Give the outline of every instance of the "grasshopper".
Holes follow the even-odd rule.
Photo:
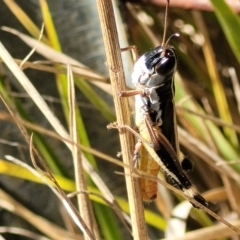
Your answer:
[[[121,97],[135,96],[135,120],[139,135],[146,140],[141,142],[142,148],[137,144],[135,148],[135,155],[134,160],[138,159],[138,152],[141,152],[142,158],[146,157],[146,159],[141,159],[139,165],[140,169],[155,176],[158,174],[159,168],[164,172],[170,184],[184,192],[189,197],[194,199],[205,206],[209,206],[206,201],[196,190],[184,172],[180,162],[180,155],[176,124],[176,119],[174,99],[174,77],[177,67],[176,53],[173,47],[168,44],[171,38],[179,34],[174,34],[165,42],[167,15],[169,4],[169,0],[167,0],[165,19],[165,29],[162,44],[153,50],[148,52],[143,55],[136,61],[132,75],[132,81],[137,89],[130,91],[122,91],[120,94]],[[156,197],[157,191],[157,184],[150,180],[146,179],[140,179],[140,184],[142,192],[143,201],[151,201]]]

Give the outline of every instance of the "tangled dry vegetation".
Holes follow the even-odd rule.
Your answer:
[[[4,0],[5,14],[1,21],[0,52],[1,64],[0,75],[1,113],[0,205],[1,209],[0,232],[4,239],[58,239],[83,239],[83,232],[86,239],[185,239],[237,239],[240,231],[239,181],[239,149],[240,95],[239,78],[240,49],[238,32],[240,28],[239,16],[222,0],[211,1],[213,8],[203,12],[197,9],[188,10],[175,7],[170,2],[167,35],[178,32],[181,36],[171,41],[178,55],[178,70],[175,76],[175,98],[178,127],[178,136],[182,153],[194,162],[194,170],[187,175],[210,204],[209,210],[201,206],[196,210],[181,192],[165,183],[161,172],[158,177],[158,197],[152,204],[143,204],[138,190],[138,177],[144,174],[131,170],[131,162],[134,146],[134,135],[129,132],[120,131],[121,146],[118,140],[118,131],[107,131],[106,125],[118,119],[118,124],[133,126],[131,99],[119,99],[118,92],[125,88],[124,73],[128,81],[132,70],[131,57],[121,53],[118,42],[120,37],[120,48],[128,45],[126,38],[136,45],[140,54],[160,45],[165,8],[161,6],[141,3],[135,4],[128,3],[122,5],[124,25],[119,17],[119,7],[113,13],[110,1],[97,0],[98,6],[77,4],[75,1],[61,2],[62,11],[82,11],[79,16],[88,21],[99,12],[105,41],[94,35],[100,28],[99,20],[93,24],[95,28],[88,33],[83,23],[78,22],[76,28],[71,32],[71,23],[78,20],[78,15],[70,15],[68,24],[60,21],[53,2],[39,0],[38,11],[44,22],[44,28],[36,27],[34,17],[29,14],[29,6],[37,7],[33,2],[28,6],[20,2],[20,7],[13,0]],[[86,44],[76,44],[76,34],[80,34]],[[70,32],[67,36],[63,32],[58,30],[65,26]],[[125,74],[121,68],[121,56],[124,56]],[[115,157],[121,147],[121,158]],[[112,87],[106,74],[109,70]],[[106,55],[102,52],[104,41],[106,49]],[[115,21],[118,25],[118,35],[116,34]],[[87,48],[87,41],[92,47]]]

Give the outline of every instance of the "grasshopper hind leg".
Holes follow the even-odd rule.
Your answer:
[[[189,188],[184,187],[183,185],[170,176],[165,172],[164,172],[166,180],[169,184],[180,190],[184,192],[184,194],[191,198],[195,199],[198,202],[204,206],[207,207],[209,206],[208,202],[195,190],[194,186],[190,185]],[[199,207],[195,205],[195,204],[191,202],[191,203],[195,208],[199,209]]]

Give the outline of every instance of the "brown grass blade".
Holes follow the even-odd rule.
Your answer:
[[[74,86],[74,82],[72,72],[69,65],[68,68],[68,92],[69,100],[68,98],[69,106],[69,113],[70,117],[69,124],[70,132],[70,136],[73,142],[78,143],[79,141],[78,137],[78,133],[80,129],[77,129],[76,118],[76,99]],[[78,194],[77,196],[79,209],[81,216],[84,220],[89,229],[91,229],[96,239],[100,239],[100,237],[96,221],[93,212],[92,206],[88,194]],[[81,154],[81,149],[77,147],[74,143],[72,146],[72,152],[74,167],[75,174],[76,190],[79,191],[87,191],[87,183],[85,177],[82,161]],[[87,236],[84,237],[87,238]]]
[[[92,79],[97,81],[106,82],[106,77],[103,76],[95,72],[87,67],[76,60],[62,53],[56,51],[50,47],[43,43],[39,42],[39,41],[24,34],[14,29],[7,27],[1,27],[2,30],[9,32],[17,36],[21,39],[32,48],[35,48],[36,52],[37,52],[46,58],[54,62],[58,62],[63,63],[66,65],[74,65],[71,67],[73,72],[75,72],[75,71],[79,73],[81,72],[82,76],[84,76],[89,79]]]

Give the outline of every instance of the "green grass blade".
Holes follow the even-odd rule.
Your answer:
[[[107,120],[111,122],[116,120],[114,119],[116,119],[115,115],[110,109],[106,102],[101,99],[96,93],[90,85],[89,83],[81,79],[77,78],[75,81],[76,86],[77,86],[88,99],[101,113]]]
[[[212,5],[214,6],[215,12],[216,15],[221,25],[227,39],[232,49],[233,53],[237,59],[240,64],[240,46],[239,41],[240,21],[239,16],[234,12],[224,0],[211,0]]]

